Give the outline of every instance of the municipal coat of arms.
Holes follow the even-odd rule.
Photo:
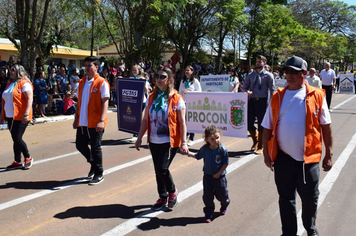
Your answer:
[[[237,129],[241,129],[244,124],[244,106],[245,102],[241,100],[232,100],[234,101],[230,101],[231,106],[230,111],[230,121],[233,127]]]

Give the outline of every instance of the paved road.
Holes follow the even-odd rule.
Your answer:
[[[0,235],[156,235],[210,235],[273,236],[280,235],[280,224],[276,189],[272,173],[264,165],[262,156],[257,156],[248,151],[251,144],[249,139],[223,137],[222,142],[229,149],[230,161],[227,178],[231,202],[228,213],[224,216],[215,215],[213,222],[209,224],[203,223],[202,180],[202,162],[178,154],[172,164],[171,171],[179,191],[179,204],[171,211],[152,212],[149,207],[157,200],[156,186],[152,162],[146,144],[141,151],[136,151],[133,144],[127,141],[132,135],[117,131],[116,113],[109,113],[109,125],[104,134],[103,145],[105,176],[104,182],[97,186],[88,186],[85,177],[89,170],[89,166],[75,148],[75,131],[71,128],[72,120],[40,124],[29,127],[24,136],[35,162],[30,170],[0,171]],[[334,154],[335,166],[331,172],[321,174],[321,195],[317,225],[321,236],[332,236],[355,235],[356,229],[354,213],[356,209],[356,189],[354,185],[356,178],[356,135],[356,128],[354,124],[356,112],[356,100],[354,95],[333,94],[332,115],[334,138]],[[0,167],[4,167],[12,162],[12,143],[8,130],[0,130]],[[197,139],[191,150],[198,150],[203,143],[201,139]],[[300,234],[306,235],[301,228]]]

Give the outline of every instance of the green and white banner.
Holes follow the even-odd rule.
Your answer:
[[[354,74],[350,73],[346,74],[340,74],[340,80],[339,89],[339,93],[354,93]]]
[[[209,92],[229,92],[230,75],[229,74],[225,74],[223,75],[211,75],[201,76],[200,78],[200,82],[202,90],[202,91]]]
[[[214,93],[204,92],[187,92],[186,96],[187,114],[187,128],[188,132],[199,133],[204,133],[205,128],[209,125],[214,125],[221,130],[224,136],[242,137],[247,139],[247,93],[228,93],[218,92]]]

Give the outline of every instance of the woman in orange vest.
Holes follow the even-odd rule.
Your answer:
[[[147,129],[147,139],[151,153],[154,165],[159,198],[156,203],[152,206],[152,210],[158,210],[167,205],[171,209],[178,203],[177,199],[178,191],[174,183],[170,172],[169,167],[174,157],[180,148],[181,153],[187,154],[189,150],[187,146],[186,139],[185,108],[185,104],[183,99],[173,87],[173,72],[168,68],[163,68],[158,73],[156,80],[156,86],[146,102],[146,107],[137,140],[135,144],[137,151],[142,144],[142,137]]]
[[[23,66],[16,64],[10,68],[10,80],[5,90],[2,95],[2,104],[3,108],[0,117],[0,123],[3,123],[5,119],[7,119],[8,127],[14,143],[13,145],[14,155],[14,162],[5,169],[12,170],[21,168],[28,169],[32,166],[33,159],[31,157],[26,144],[22,138],[28,124],[32,119],[33,87],[27,76],[28,76]],[[24,156],[24,165],[21,161],[21,152]]]

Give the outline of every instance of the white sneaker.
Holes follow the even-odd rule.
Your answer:
[[[193,141],[192,140],[188,140],[187,142],[187,146],[192,146],[193,145]]]

